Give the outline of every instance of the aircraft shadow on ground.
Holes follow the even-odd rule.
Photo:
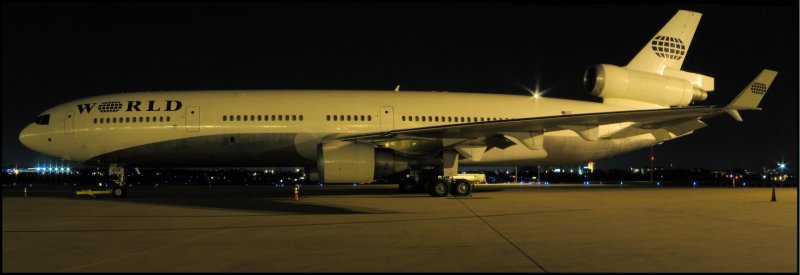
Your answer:
[[[290,214],[382,214],[388,212],[380,210],[365,208],[354,209],[329,205],[307,203],[303,198],[341,196],[365,197],[364,195],[387,197],[402,194],[395,188],[369,188],[342,186],[321,188],[317,186],[307,186],[301,189],[300,196],[300,201],[293,201],[293,188],[289,187],[278,188],[270,186],[230,186],[216,187],[194,186],[164,186],[160,187],[144,186],[132,186],[126,198],[114,198],[110,195],[103,194],[95,197],[87,196],[77,196],[74,192],[87,188],[57,185],[48,186],[40,185],[28,189],[27,197],[71,198],[81,200],[103,200],[124,203],[142,203],[186,207],[224,209],[257,212],[268,212],[272,214],[279,212]],[[12,188],[4,188],[2,197],[26,197],[22,186]],[[410,196],[427,196],[427,194],[406,194]]]

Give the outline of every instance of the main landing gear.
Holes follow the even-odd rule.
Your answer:
[[[452,150],[447,150],[443,152],[443,167],[442,165],[443,175],[441,179],[437,179],[426,183],[426,188],[430,196],[435,197],[444,197],[450,194],[456,197],[466,196],[470,195],[473,189],[473,185],[470,181],[462,179],[454,179],[454,177],[458,172],[458,154]]]
[[[456,197],[469,196],[473,189],[473,184],[467,180],[461,179],[453,180],[449,178],[443,179],[438,179],[425,185],[430,196],[435,197],[444,197],[450,194]]]

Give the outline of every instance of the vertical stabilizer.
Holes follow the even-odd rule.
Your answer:
[[[660,74],[663,74],[665,69],[669,68],[676,70],[680,70],[685,57],[688,50],[702,14],[690,11],[679,10],[672,18],[640,51],[630,62],[626,67],[632,69]]]

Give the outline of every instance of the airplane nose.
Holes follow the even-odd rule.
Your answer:
[[[24,128],[23,129],[20,133],[19,136],[19,141],[26,147],[30,149],[35,150],[32,145],[31,142],[31,132],[30,128],[33,126],[29,124],[29,125]]]

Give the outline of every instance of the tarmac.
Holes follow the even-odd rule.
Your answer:
[[[73,188],[65,186],[33,186],[25,197],[19,187],[3,187],[3,272],[794,272],[798,272],[797,187],[776,188],[776,202],[771,202],[772,188],[625,188],[613,186],[551,185],[478,185],[471,197],[434,198],[422,193],[406,194],[398,192],[396,185],[375,185],[303,186],[298,202],[292,198],[292,188],[268,186],[135,186],[127,198],[75,196]]]

